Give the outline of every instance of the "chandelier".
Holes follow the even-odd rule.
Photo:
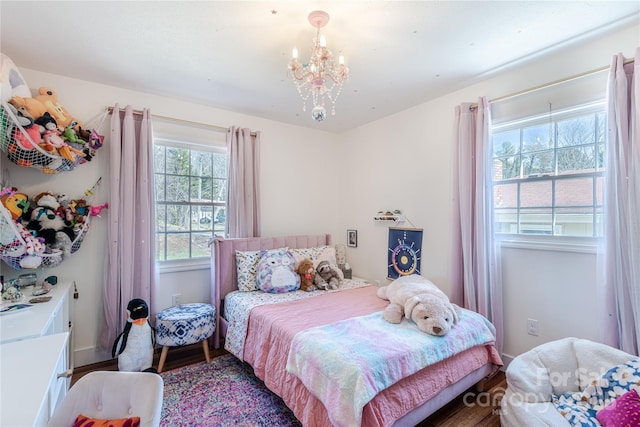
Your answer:
[[[344,65],[344,56],[340,56],[336,65],[331,52],[328,48],[325,36],[320,34],[320,28],[324,27],[329,21],[329,15],[323,11],[314,11],[309,14],[308,20],[316,29],[316,35],[314,39],[310,58],[307,63],[302,64],[298,60],[298,50],[294,47],[292,51],[292,58],[288,65],[294,85],[303,100],[303,111],[306,111],[306,101],[311,96],[313,104],[312,118],[319,122],[325,120],[327,102],[331,103],[331,114],[335,116],[335,103],[341,92],[343,82],[348,80],[349,69]]]

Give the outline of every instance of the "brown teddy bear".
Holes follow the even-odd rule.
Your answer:
[[[334,290],[339,288],[337,287],[341,284],[342,278],[340,272],[336,267],[330,265],[328,261],[322,261],[317,264],[316,270],[316,274],[314,280],[314,285],[319,289],[328,290],[330,289]]]
[[[309,292],[316,290],[316,286],[314,285],[315,271],[313,264],[311,260],[307,258],[302,260],[297,267],[295,271],[300,275],[300,290],[304,291]]]
[[[47,112],[55,119],[57,124],[61,131],[71,125],[76,131],[83,126],[82,122],[72,116],[63,105],[61,105],[58,101],[57,93],[52,89],[48,87],[39,87],[39,94],[34,98],[43,104]]]

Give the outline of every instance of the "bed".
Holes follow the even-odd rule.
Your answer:
[[[502,364],[499,354],[488,337],[477,337],[479,341],[457,349],[433,350],[440,357],[424,368],[405,369],[409,356],[401,354],[384,359],[385,369],[355,369],[351,366],[332,366],[333,371],[345,370],[337,379],[326,379],[329,375],[315,369],[324,358],[333,362],[348,358],[350,351],[394,341],[378,338],[387,331],[375,331],[361,335],[374,335],[377,343],[358,341],[352,349],[347,348],[354,337],[344,337],[329,328],[356,329],[366,327],[386,328],[393,325],[381,323],[378,318],[388,302],[374,296],[376,287],[358,280],[345,279],[337,291],[298,292],[276,295],[259,292],[239,292],[237,282],[236,250],[239,254],[286,247],[292,249],[315,248],[331,246],[331,235],[323,234],[260,238],[214,239],[212,253],[212,304],[216,306],[217,326],[213,339],[215,348],[219,348],[224,337],[225,348],[241,360],[251,365],[255,374],[272,391],[282,399],[304,426],[414,426],[472,386],[493,375]],[[475,313],[465,311],[465,319],[493,328],[488,321]],[[334,336],[335,343],[325,342],[320,352],[306,343],[323,340]],[[370,377],[356,377],[346,385],[344,378],[351,377],[351,371]],[[383,347],[368,354],[384,354],[393,350]],[[386,366],[397,366],[401,369],[387,369]],[[426,340],[434,337],[421,334]],[[385,371],[393,371],[393,375],[387,375]],[[370,385],[379,380],[381,384]],[[371,363],[380,365],[380,360]]]

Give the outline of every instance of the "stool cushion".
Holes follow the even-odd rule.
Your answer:
[[[170,307],[158,313],[156,319],[156,340],[158,344],[165,346],[181,346],[193,344],[204,340],[211,336],[215,330],[215,309],[211,304],[195,303]]]

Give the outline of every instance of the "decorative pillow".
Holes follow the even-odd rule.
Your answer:
[[[597,414],[604,408],[631,389],[640,388],[640,359],[634,359],[624,364],[616,365],[586,386],[582,392],[568,393],[560,396],[552,395],[552,402],[563,417],[573,426],[590,427],[598,427]]]
[[[307,258],[313,261],[315,267],[321,261],[328,261],[332,265],[337,266],[336,256],[336,252],[334,247],[330,246],[316,246],[318,247],[307,248],[303,248],[291,249],[291,253],[292,253],[297,266],[303,259]]]
[[[260,258],[257,267],[257,275],[256,279],[259,289],[264,292],[273,293],[283,293],[297,290],[300,286],[300,277],[295,271],[295,260],[290,251],[286,247],[281,249],[261,251]]]
[[[596,418],[603,427],[640,426],[640,397],[635,388],[619,397],[597,413]]]
[[[260,256],[260,251],[240,251],[236,250],[237,285],[240,291],[254,291],[259,289],[256,280],[257,266]]]
[[[76,419],[74,422],[73,427],[136,427],[140,426],[140,417],[134,417],[118,419],[107,420],[103,419],[95,419],[87,417],[81,414]]]

